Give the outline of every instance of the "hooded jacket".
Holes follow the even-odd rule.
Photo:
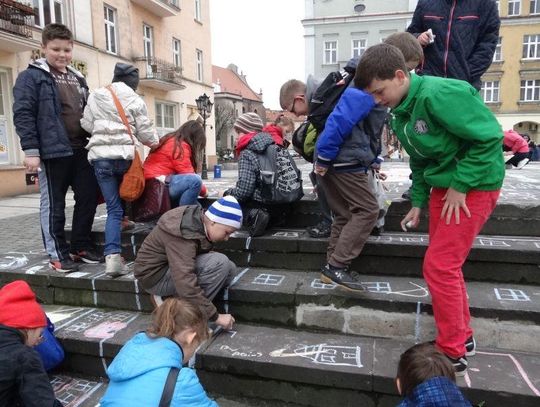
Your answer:
[[[471,407],[471,403],[465,398],[455,383],[445,377],[434,377],[415,387],[411,393],[397,407]]]
[[[58,89],[45,58],[37,60],[29,65],[27,69],[19,74],[13,89],[14,100],[13,111],[15,128],[20,140],[22,149],[27,156],[38,156],[42,159],[48,159],[71,156],[73,152],[71,145],[62,117],[62,107]],[[68,65],[67,69],[76,76],[83,91],[85,105],[88,98],[88,87],[83,75],[75,69]]]
[[[143,288],[147,289],[156,285],[169,269],[177,292],[197,303],[205,311],[208,318],[213,321],[218,315],[216,308],[210,300],[206,298],[202,289],[198,284],[195,272],[196,256],[211,251],[212,243],[207,239],[203,223],[203,210],[197,205],[176,207],[162,215],[157,224],[141,245],[134,263],[134,274]]]
[[[425,207],[428,201],[431,187],[442,188],[452,188],[465,194],[470,190],[493,191],[501,188],[505,173],[502,146],[503,133],[499,123],[490,110],[486,107],[477,90],[466,82],[429,76],[418,76],[412,73],[408,93],[404,100],[392,111],[393,117],[391,125],[400,142],[410,156],[410,167],[412,171],[413,182],[411,190],[411,199],[413,207]]]
[[[505,151],[511,151],[515,154],[516,153],[529,153],[529,147],[527,141],[518,133],[513,130],[504,131],[504,138],[503,142]]]
[[[39,354],[32,348],[25,345],[23,337],[17,330],[0,324],[0,407],[62,407],[61,403],[56,400],[53,390]]]
[[[134,153],[133,141],[128,133],[115,105],[110,91],[104,87],[95,90],[90,96],[81,121],[81,126],[92,135],[86,148],[89,150],[88,157],[89,162],[100,159],[120,159],[129,160],[133,159]],[[112,87],[124,109],[133,136],[145,145],[151,147],[157,145],[159,141],[152,122],[148,117],[146,104],[139,95],[123,82],[113,82]]]
[[[433,33],[436,37],[434,43],[427,45],[424,49],[424,63],[421,73],[429,75],[459,79],[467,81],[479,90],[481,86],[480,78],[490,66],[498,40],[499,34],[500,21],[495,1],[487,0],[420,0],[414,12],[412,21],[407,31],[416,36],[431,28]]]
[[[176,383],[170,407],[217,407],[216,403],[208,398],[194,370],[187,367],[182,367],[183,351],[178,344],[167,338],[151,338],[145,333],[138,333],[124,345],[107,370],[110,381],[106,392],[101,401],[101,407],[121,407],[125,406],[138,407],[158,406],[162,395],[165,383],[171,367],[176,367],[180,369]]]
[[[284,137],[282,129],[278,126],[272,124],[264,127],[261,131],[269,134],[277,145],[284,146]],[[258,133],[254,132],[244,134],[244,135],[238,139],[237,145],[235,151],[236,156],[239,157],[240,153],[246,148],[249,143]]]
[[[240,203],[252,200],[263,203],[261,195],[261,186],[259,182],[260,165],[257,155],[265,153],[267,147],[275,143],[271,136],[267,133],[261,132],[252,137],[244,150],[240,154],[238,166],[238,179],[235,187],[227,190],[224,194],[234,196]]]

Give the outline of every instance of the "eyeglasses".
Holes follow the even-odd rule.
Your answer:
[[[289,108],[289,112],[294,114],[297,115],[297,113],[295,111],[295,104],[297,99],[299,98],[303,98],[305,96],[303,95],[296,95],[293,100],[293,103],[290,109]]]

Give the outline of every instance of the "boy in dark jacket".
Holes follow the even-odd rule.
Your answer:
[[[158,306],[162,296],[174,296],[187,299],[199,305],[205,312],[207,318],[226,329],[231,329],[234,319],[231,314],[219,314],[212,301],[217,294],[231,282],[235,274],[236,266],[223,254],[212,251],[212,243],[228,240],[229,236],[242,226],[242,209],[234,197],[228,196],[215,201],[205,213],[199,205],[180,206],[169,211],[162,215],[156,226],[143,242],[134,263],[134,275],[146,291],[154,295],[154,300]]]
[[[420,0],[415,10],[412,21],[407,31],[416,36],[424,49],[425,61],[420,73],[427,75],[459,79],[467,81],[479,91],[481,87],[481,77],[490,66],[498,40],[500,23],[496,2],[483,0]]]
[[[40,306],[36,301],[35,295],[26,282],[19,280],[6,285],[0,289],[0,407],[62,407],[61,403],[57,401],[39,355],[32,347],[41,343],[43,331],[47,324],[46,317]]]
[[[410,74],[401,51],[390,44],[379,44],[367,49],[358,66],[354,85],[372,94],[376,102],[392,109],[392,128],[410,157],[410,165],[413,175],[411,193],[412,208],[400,223],[404,231],[418,225],[422,208],[429,204],[429,246],[424,258],[423,275],[429,288],[437,331],[436,345],[453,363],[457,375],[465,375],[467,367],[467,355],[475,355],[475,343],[471,326],[467,292],[462,271],[462,267],[475,239],[496,205],[505,174],[503,157],[501,153],[503,133],[498,121],[483,102],[477,90],[464,81]]]
[[[14,98],[14,123],[25,155],[24,164],[29,172],[39,172],[39,184],[41,196],[40,209],[40,218],[42,234],[45,248],[50,258],[50,267],[60,272],[68,272],[77,271],[78,267],[73,260],[96,264],[104,259],[93,251],[90,236],[97,203],[98,185],[92,168],[87,159],[87,152],[85,148],[89,135],[82,128],[80,123],[88,95],[88,87],[82,74],[69,65],[72,59],[73,39],[71,31],[62,24],[50,24],[44,28],[42,35],[42,49],[46,58],[37,60],[18,76],[13,90]],[[65,237],[65,196],[70,185],[74,192],[75,205],[72,224],[71,247],[67,244]]]

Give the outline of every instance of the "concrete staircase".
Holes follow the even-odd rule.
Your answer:
[[[435,335],[429,294],[421,277],[421,263],[428,241],[423,232],[398,233],[398,223],[407,205],[397,200],[390,208],[385,234],[370,237],[362,255],[352,264],[352,269],[360,273],[367,288],[366,293],[349,293],[333,285],[321,284],[317,270],[325,261],[326,239],[310,239],[302,229],[318,211],[312,201],[297,204],[287,224],[289,228],[272,230],[265,236],[250,240],[242,231],[217,247],[238,264],[238,278],[218,306],[231,312],[238,322],[233,332],[222,332],[204,345],[197,354],[195,365],[203,385],[225,406],[394,406],[400,399],[396,392],[394,380],[399,355],[414,342],[432,340]],[[537,406],[540,400],[540,316],[540,239],[534,236],[540,229],[540,206],[525,208],[503,203],[497,209],[476,242],[465,268],[475,333],[479,346],[478,355],[471,357],[468,375],[457,382],[474,404],[486,400],[486,406]],[[73,406],[94,406],[107,386],[102,380],[106,367],[124,343],[137,332],[146,329],[150,320],[151,303],[132,275],[111,279],[104,276],[104,265],[83,265],[78,273],[63,275],[49,270],[43,252],[5,253],[0,260],[0,284],[22,278],[28,281],[45,304],[48,313],[56,323],[58,335],[68,356],[60,374],[53,382],[65,401],[73,397]],[[138,248],[153,225],[141,224],[123,236],[123,252],[126,259],[133,259]],[[98,245],[103,243],[104,219],[96,220],[94,236]]]

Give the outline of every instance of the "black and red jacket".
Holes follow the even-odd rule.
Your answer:
[[[480,89],[481,85],[480,77],[490,66],[497,43],[499,34],[500,21],[496,4],[493,0],[419,0],[410,25],[406,30],[416,36],[431,28],[436,40],[424,48],[424,63],[420,74],[454,78],[464,80],[472,84],[475,88]]]

